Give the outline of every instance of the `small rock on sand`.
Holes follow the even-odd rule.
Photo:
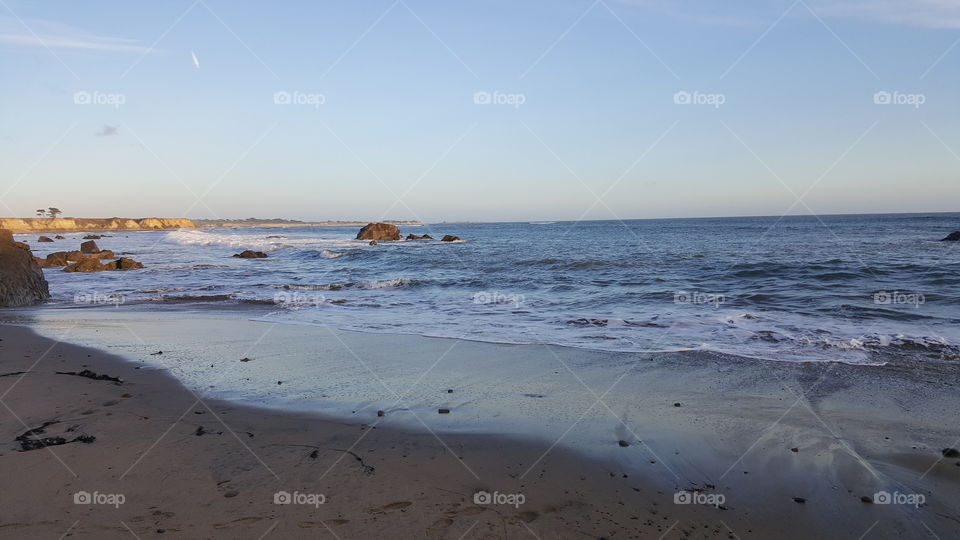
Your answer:
[[[620,447],[626,447],[630,446],[630,443],[624,440],[619,440],[618,443]]]
[[[446,408],[441,408],[439,409],[438,410],[438,414],[449,414],[450,412],[450,410]]]
[[[960,457],[960,452],[955,448],[946,448],[942,450],[942,455],[947,458],[953,458]]]

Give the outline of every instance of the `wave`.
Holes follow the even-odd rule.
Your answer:
[[[305,238],[290,238],[273,235],[267,236],[260,234],[239,234],[217,233],[198,230],[184,229],[170,232],[164,237],[164,242],[185,246],[218,246],[236,248],[248,248],[269,251],[274,251],[285,248],[328,250],[332,247],[341,246],[360,247],[366,243],[354,239],[342,238],[309,237]]]
[[[378,289],[389,288],[406,287],[414,284],[415,280],[408,278],[395,278],[397,279],[378,281],[364,281],[357,284],[358,288],[365,289]]]
[[[278,289],[300,291],[336,291],[348,288],[366,289],[370,290],[375,289],[398,288],[407,287],[422,283],[421,281],[410,278],[403,277],[387,280],[376,280],[326,284],[298,284],[268,285],[269,288]]]

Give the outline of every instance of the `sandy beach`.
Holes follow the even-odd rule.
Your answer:
[[[960,0],[829,0],[749,2],[617,0],[281,2],[174,0],[159,2],[0,2],[3,119],[0,140],[0,540],[66,539],[607,540],[960,540],[960,131],[957,124]]]
[[[634,365],[626,376],[640,412],[627,413],[620,399],[592,407],[587,423],[602,424],[607,436],[597,439],[575,422],[564,440],[531,426],[528,437],[485,432],[497,419],[487,419],[468,430],[449,429],[471,415],[471,402],[449,401],[461,388],[436,388],[436,396],[416,396],[406,413],[359,406],[353,415],[281,411],[207,397],[205,392],[187,388],[157,366],[157,359],[202,350],[192,336],[205,334],[251,352],[249,362],[234,358],[235,367],[269,360],[264,353],[295,338],[336,365],[330,342],[353,345],[359,360],[410,348],[442,354],[452,340],[340,332],[337,336],[313,327],[281,326],[265,334],[266,324],[230,314],[123,317],[132,334],[146,336],[135,346],[108,320],[85,321],[82,310],[53,310],[60,313],[21,310],[0,327],[4,449],[0,458],[0,473],[12,489],[3,490],[1,529],[5,536],[23,538],[73,537],[78,538],[168,537],[185,538],[950,538],[960,527],[960,458],[944,458],[941,449],[956,446],[956,382],[934,365],[898,370],[865,366],[736,362],[702,355],[618,356]],[[546,355],[542,348],[462,342],[454,355],[469,360],[498,354]],[[61,437],[67,443],[22,451],[25,440]],[[54,341],[31,332],[26,323],[51,333],[69,331],[67,341]],[[122,379],[121,383],[66,374],[85,371]],[[96,340],[112,353],[68,344]],[[564,349],[568,360],[597,353]],[[448,414],[439,414],[434,403],[453,403]]]

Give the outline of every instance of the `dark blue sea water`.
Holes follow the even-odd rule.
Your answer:
[[[406,333],[507,343],[544,343],[617,351],[667,351],[704,349],[766,360],[883,363],[906,357],[945,362],[960,362],[960,248],[957,243],[937,241],[960,226],[960,214],[723,218],[533,223],[439,224],[403,228],[403,234],[458,235],[464,242],[406,241],[370,246],[354,239],[357,227],[241,228],[119,234],[99,241],[101,247],[124,253],[147,264],[146,270],[83,275],[47,270],[55,302],[88,304],[114,310],[114,303],[151,305],[177,303],[253,302],[271,305],[270,320],[379,332]],[[245,248],[269,252],[268,260],[240,260],[230,256]],[[80,239],[75,235],[48,248],[52,252]]]

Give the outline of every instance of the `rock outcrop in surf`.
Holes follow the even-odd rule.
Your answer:
[[[0,307],[15,307],[31,305],[39,303],[50,297],[48,284],[41,269],[30,252],[16,245],[11,231],[0,229]]]
[[[401,239],[400,228],[392,224],[379,222],[377,223],[369,223],[360,230],[356,238],[358,240],[374,240],[378,242],[385,241],[397,241]]]

